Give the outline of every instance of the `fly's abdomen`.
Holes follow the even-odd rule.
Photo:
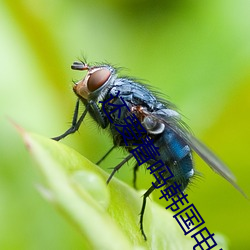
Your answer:
[[[182,192],[185,189],[190,181],[190,179],[194,174],[193,163],[191,151],[189,146],[182,140],[172,131],[166,128],[163,133],[157,138],[155,142],[155,146],[159,147],[160,157],[166,166],[168,166],[173,173],[174,177],[169,180],[169,184],[176,182],[181,185]]]

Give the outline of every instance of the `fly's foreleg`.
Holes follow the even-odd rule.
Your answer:
[[[79,104],[79,98],[76,103],[71,127],[64,133],[62,135],[52,138],[54,140],[58,141],[62,139],[70,134],[71,134],[77,131],[79,128],[82,122],[88,111],[89,107],[89,105],[87,105],[85,110],[80,117],[78,121],[77,118],[78,120]]]

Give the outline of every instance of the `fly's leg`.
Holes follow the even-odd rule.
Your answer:
[[[114,168],[107,181],[107,183],[108,185],[114,175],[124,164],[130,160],[133,156],[132,154],[129,154],[123,161]]]
[[[134,166],[133,171],[133,186],[136,190],[137,189],[136,186],[137,172],[139,168],[139,164],[137,162]]]
[[[104,118],[100,109],[95,102],[91,100],[87,105],[86,108],[78,120],[79,106],[80,101],[78,98],[75,108],[72,123],[71,127],[64,133],[61,135],[57,137],[51,138],[54,140],[58,141],[71,134],[77,131],[79,128],[81,124],[87,113],[88,112],[94,113],[97,120],[97,121],[101,126],[102,128],[106,128],[107,124],[108,124],[106,119],[105,121],[105,116]]]
[[[141,210],[140,215],[140,229],[145,241],[147,240],[147,238],[143,228],[143,219],[146,206],[146,200],[149,195],[154,191],[155,187],[153,185],[144,193],[143,197],[143,201]]]
[[[79,128],[81,124],[89,109],[89,105],[88,104],[85,110],[82,114],[78,121],[77,122],[78,117],[79,107],[79,98],[76,103],[71,127],[64,133],[62,135],[52,138],[54,140],[58,141],[62,139],[70,134],[71,134],[77,131]]]
[[[95,164],[98,165],[111,153],[115,147],[114,145],[100,160]]]
[[[99,125],[101,125],[101,126],[104,130],[107,126],[108,125],[107,118],[108,117],[104,116],[101,110],[96,103],[92,100],[90,100],[88,104],[90,105],[91,109],[88,111],[92,114],[93,113],[96,120]]]

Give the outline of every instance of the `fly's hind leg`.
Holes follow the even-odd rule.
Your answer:
[[[155,190],[155,188],[153,185],[144,193],[143,197],[143,201],[141,210],[140,215],[140,229],[145,241],[147,240],[146,234],[145,234],[143,226],[143,222],[144,214],[146,206],[146,200],[149,195]]]

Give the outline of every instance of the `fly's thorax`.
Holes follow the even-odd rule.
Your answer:
[[[108,86],[112,84],[117,76],[114,68],[108,65],[104,65],[102,66],[90,67],[84,66],[86,67],[82,70],[88,70],[88,71],[86,75],[83,79],[76,83],[73,89],[75,93],[80,99],[91,100],[96,100],[103,99],[103,96],[106,91],[105,90]]]
[[[150,134],[160,134],[164,131],[165,127],[165,126],[162,122],[158,122],[154,117],[147,116],[143,119],[142,124]]]
[[[141,110],[137,111],[139,113],[139,117],[141,112],[142,113],[144,114],[143,120],[142,118],[141,121],[142,124],[150,134],[156,134],[154,135],[160,134],[164,131],[165,127],[165,123],[169,122],[174,119],[180,119],[180,117],[179,113],[171,109],[166,109],[166,108],[155,111],[150,113],[142,107]]]

